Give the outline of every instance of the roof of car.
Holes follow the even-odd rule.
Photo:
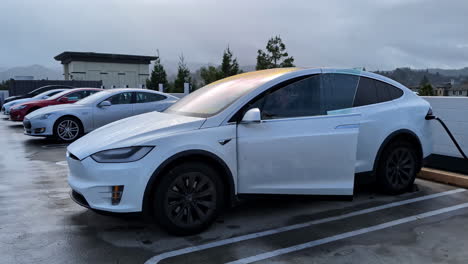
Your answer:
[[[113,88],[111,89],[105,89],[104,92],[126,92],[124,91],[131,92],[148,92],[155,93],[167,96],[173,97],[178,99],[178,98],[170,94],[153,90],[141,88]]]

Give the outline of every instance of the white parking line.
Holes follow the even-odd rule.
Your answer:
[[[61,166],[68,166],[68,165],[67,161],[60,161],[55,163],[58,165]]]
[[[320,239],[297,245],[249,257],[227,263],[225,264],[246,264],[258,261],[263,260],[293,252],[318,246],[324,244],[359,235],[383,229],[429,217],[434,216],[441,214],[450,212],[468,207],[468,203],[464,203],[458,205],[444,208],[412,216],[399,219],[365,228],[360,229],[353,231],[347,232],[333,236]]]
[[[168,258],[216,247],[234,243],[247,240],[266,236],[297,229],[319,224],[343,219],[373,212],[398,206],[417,202],[462,192],[466,192],[466,189],[456,189],[448,191],[433,194],[391,203],[369,208],[337,216],[329,217],[298,224],[286,226],[250,234],[240,236],[217,241],[195,246],[180,249],[163,253],[155,256],[146,261],[145,264],[155,264],[163,260]]]

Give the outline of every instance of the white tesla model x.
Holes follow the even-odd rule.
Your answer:
[[[42,108],[31,113],[26,116],[23,122],[25,130],[25,134],[33,136],[53,136],[62,141],[69,142],[75,140],[85,134],[99,127],[117,120],[136,115],[152,111],[163,111],[179,99],[171,95],[149,90],[127,88],[106,90],[92,95],[73,104],[58,105]]]
[[[353,195],[355,175],[374,176],[381,189],[389,193],[401,193],[411,187],[424,157],[431,153],[431,138],[428,121],[424,119],[430,108],[429,103],[415,95],[406,87],[388,78],[368,72],[355,70],[284,68],[245,73],[214,82],[186,96],[162,113],[154,112],[115,122],[94,131],[69,146],[67,153],[69,172],[68,180],[72,190],[72,197],[77,203],[93,209],[115,212],[151,212],[159,224],[172,233],[187,234],[199,232],[211,224],[223,206],[231,206],[239,194]]]

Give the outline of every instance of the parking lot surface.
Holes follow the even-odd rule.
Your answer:
[[[454,187],[418,180],[414,192],[396,196],[388,196],[377,193],[371,188],[364,188],[356,192],[353,201],[331,200],[300,197],[275,198],[251,200],[229,210],[208,230],[199,235],[184,237],[176,237],[169,235],[137,214],[127,215],[101,215],[77,205],[70,199],[66,176],[65,150],[66,146],[47,139],[29,137],[23,134],[22,124],[0,119],[0,242],[0,263],[216,263],[468,263],[468,228],[468,192]]]

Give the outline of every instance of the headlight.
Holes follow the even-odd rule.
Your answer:
[[[53,114],[49,113],[47,114],[42,115],[38,118],[41,119],[47,119]]]
[[[137,146],[133,147],[130,147],[114,149],[107,150],[98,152],[90,156],[97,162],[102,163],[118,163],[131,162],[136,161],[141,159],[149,153],[154,147],[150,146]]]
[[[23,109],[27,107],[26,105],[17,105],[19,106],[14,106],[13,109],[18,110],[19,110]]]

